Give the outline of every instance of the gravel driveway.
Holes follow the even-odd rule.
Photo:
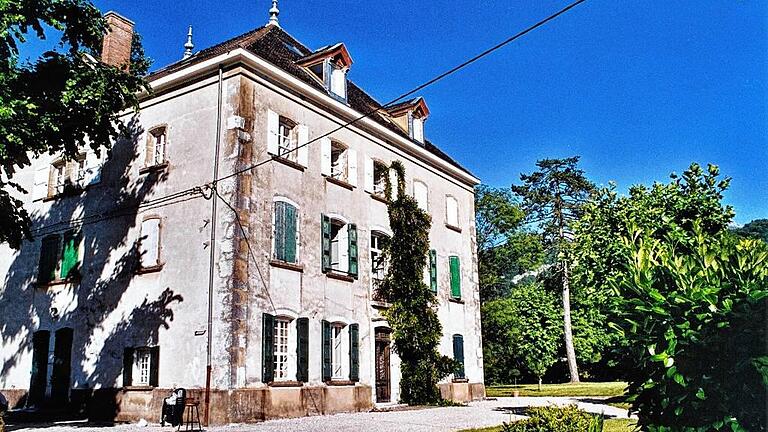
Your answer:
[[[493,426],[521,418],[518,414],[521,407],[533,406],[577,404],[580,408],[590,412],[603,413],[608,416],[627,417],[627,411],[600,403],[600,398],[534,397],[503,397],[498,399],[473,402],[465,407],[448,407],[415,409],[387,412],[373,412],[307,417],[293,419],[273,420],[260,423],[231,425],[209,428],[213,432],[239,432],[243,431],[286,432],[300,431],[313,432],[356,432],[360,431],[383,432],[434,432],[455,431],[468,428]],[[148,432],[171,432],[171,427],[161,428],[155,425],[140,427],[136,424],[107,427],[90,426],[83,423],[70,423],[53,425],[17,425],[9,427],[9,431],[25,431],[58,432],[70,431],[85,432],[119,432],[133,430],[140,430]]]

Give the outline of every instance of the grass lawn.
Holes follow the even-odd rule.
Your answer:
[[[495,397],[512,396],[514,390],[519,391],[519,396],[622,396],[627,384],[624,382],[583,382],[574,384],[567,383],[563,384],[543,384],[540,392],[537,384],[532,384],[490,386],[486,388],[487,397]]]
[[[603,432],[634,432],[634,420],[624,419],[607,419],[604,424]],[[468,429],[460,432],[499,432],[502,430],[500,425],[496,427],[494,427],[475,429]]]

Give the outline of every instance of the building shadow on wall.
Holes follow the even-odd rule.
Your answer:
[[[144,133],[134,118],[129,124],[129,133],[115,143],[105,156],[99,183],[86,187],[83,192],[51,199],[49,210],[32,214],[33,241],[25,242],[14,258],[0,293],[0,315],[4,316],[0,329],[1,346],[14,350],[0,356],[0,377],[7,377],[12,370],[32,370],[29,361],[35,330],[48,330],[52,336],[57,329],[72,328],[71,369],[71,390],[66,407],[84,413],[95,392],[112,392],[114,397],[121,384],[118,380],[122,373],[124,348],[130,346],[148,346],[157,344],[160,328],[168,328],[174,317],[173,306],[184,299],[169,287],[157,287],[138,293],[130,292],[131,281],[137,276],[141,255],[137,241],[141,218],[139,206],[166,178],[166,171],[156,171],[136,176],[137,167],[144,164],[139,160]],[[42,238],[54,234],[62,234],[73,229],[82,235],[80,264],[64,283],[42,285],[37,282]],[[114,418],[116,407],[100,404],[102,412],[96,413],[101,418]],[[9,398],[13,407],[31,406],[24,394]],[[36,408],[52,408],[49,399]]]

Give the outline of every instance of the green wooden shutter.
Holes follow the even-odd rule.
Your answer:
[[[58,260],[59,244],[59,235],[49,235],[42,239],[38,273],[38,283],[44,283],[49,282],[55,279],[56,275],[56,269]]]
[[[122,374],[123,378],[123,386],[127,387],[132,385],[132,375],[134,360],[134,350],[133,346],[124,348],[123,361],[123,370]]]
[[[155,346],[150,348],[150,366],[149,385],[153,387],[159,387],[159,346]]]
[[[325,272],[330,271],[331,267],[331,222],[329,217],[323,214],[321,218],[322,232],[322,271]]]
[[[461,282],[460,265],[460,261],[458,256],[453,256],[449,257],[450,267],[451,297],[458,299],[462,298],[461,297]]]
[[[285,261],[286,256],[285,233],[285,213],[286,203],[279,201],[275,201],[275,207],[274,238],[274,257],[276,260]]]
[[[263,312],[262,333],[262,383],[268,383],[274,381],[274,329],[275,321],[274,316]]]
[[[454,372],[454,378],[461,379],[465,378],[464,363],[463,336],[458,334],[453,335],[453,349],[454,359],[457,363],[456,368]]]
[[[296,379],[300,382],[308,382],[309,346],[309,318],[304,317],[297,319],[297,374]]]
[[[331,347],[331,327],[328,321],[322,320],[322,381],[330,381],[332,377],[332,371],[331,356],[332,352]]]
[[[437,270],[437,254],[436,250],[432,249],[429,254],[430,259],[429,263],[430,275],[430,288],[432,292],[436,294],[438,289]]]
[[[65,279],[71,274],[72,270],[76,270],[79,265],[79,248],[80,238],[79,234],[74,231],[67,231],[64,235],[64,240],[62,250],[62,259],[60,275],[61,279]]]
[[[350,373],[349,377],[350,381],[356,382],[359,381],[359,324],[349,324],[349,344],[350,350],[349,354],[350,368]]]
[[[297,239],[297,212],[295,207],[289,204],[285,204],[285,223],[284,238],[285,252],[284,261],[292,263],[296,263]]]
[[[358,241],[357,230],[356,225],[349,223],[348,226],[348,273],[357,279],[358,273]]]

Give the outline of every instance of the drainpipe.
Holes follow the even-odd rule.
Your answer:
[[[217,216],[217,195],[212,192],[211,224],[209,273],[208,294],[207,338],[207,355],[204,422],[207,428],[209,425],[210,398],[212,367],[213,293],[214,287],[216,238]],[[218,179],[220,145],[221,137],[222,101],[223,66],[219,64],[218,82],[217,120],[216,127],[216,138],[214,158],[213,181],[212,187],[216,190],[217,186],[216,180]]]

